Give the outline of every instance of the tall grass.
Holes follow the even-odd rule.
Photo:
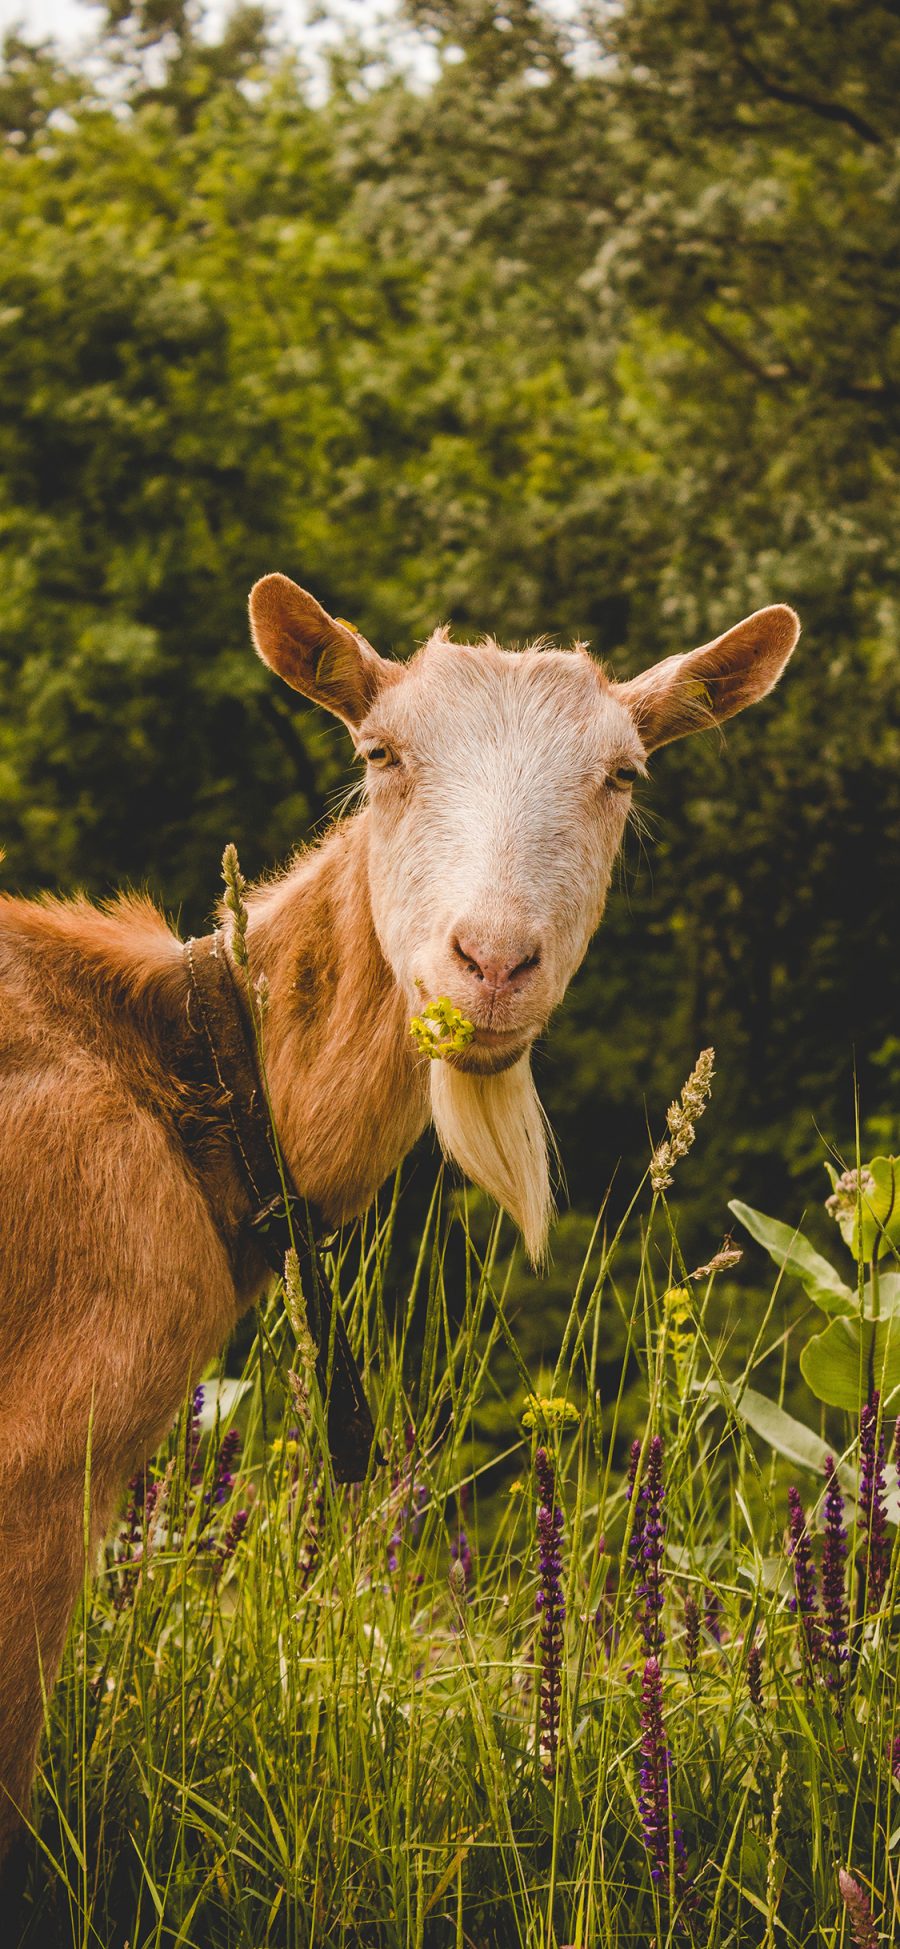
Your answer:
[[[900,1805],[890,1746],[900,1729],[894,1613],[898,1550],[879,1614],[852,1618],[839,1690],[807,1652],[787,1534],[787,1483],[797,1482],[813,1540],[826,1485],[762,1447],[741,1416],[741,1395],[773,1351],[783,1380],[792,1363],[773,1301],[761,1306],[747,1357],[734,1361],[715,1266],[692,1280],[681,1262],[664,1195],[625,1221],[636,1277],[621,1283],[622,1241],[597,1230],[574,1290],[555,1374],[530,1374],[504,1307],[502,1227],[480,1249],[462,1201],[445,1211],[440,1182],[419,1239],[417,1264],[398,1298],[391,1267],[398,1198],[335,1248],[329,1264],[375,1401],[388,1462],[358,1488],[336,1489],[322,1460],[322,1408],[279,1292],[261,1313],[241,1389],[210,1376],[201,1402],[191,1400],[146,1483],[133,1484],[121,1525],[85,1595],[48,1713],[22,1941],[110,1949],[264,1949],[264,1945],[447,1949],[765,1945],[839,1944],[894,1937]],[[593,1379],[611,1318],[625,1321],[628,1360],[642,1366],[647,1412],[642,1427],[623,1426],[620,1398],[600,1400]],[[506,1438],[488,1449],[480,1433],[500,1372],[516,1375],[503,1406]],[[840,1416],[830,1430],[844,1488],[856,1481],[855,1424]],[[647,1542],[648,1482],[651,1467],[664,1483],[655,1539]],[[548,1554],[556,1549],[559,1587],[547,1627]],[[847,1500],[849,1571],[859,1553],[858,1517]],[[558,1721],[552,1739],[541,1717],[550,1678]],[[243,1452],[221,1444],[236,1416]]]

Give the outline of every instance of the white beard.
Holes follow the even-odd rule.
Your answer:
[[[508,1212],[521,1231],[530,1260],[537,1266],[544,1260],[553,1208],[547,1152],[552,1142],[545,1114],[534,1087],[529,1054],[523,1055],[511,1068],[494,1075],[467,1074],[442,1061],[431,1062],[431,1106],[434,1125],[444,1153]]]

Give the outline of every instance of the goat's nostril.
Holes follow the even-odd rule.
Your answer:
[[[528,955],[510,969],[506,979],[512,982],[520,976],[537,967],[540,961],[540,950],[536,948]]]
[[[506,952],[474,942],[465,934],[455,934],[452,940],[452,953],[459,964],[470,974],[493,990],[501,991],[519,984],[540,962],[540,948],[534,947],[523,953],[521,946]]]
[[[458,937],[454,937],[452,944],[453,955],[458,959],[468,972],[474,975],[481,980],[485,978],[483,970],[477,959],[468,946],[463,944]]]

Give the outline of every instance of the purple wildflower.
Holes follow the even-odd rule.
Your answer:
[[[637,1574],[642,1562],[643,1528],[643,1510],[640,1496],[636,1493],[638,1470],[641,1452],[641,1441],[636,1437],[631,1445],[625,1491],[626,1499],[633,1504],[632,1526],[628,1546],[628,1562],[633,1573]]]
[[[186,1431],[185,1446],[185,1481],[191,1485],[196,1484],[200,1477],[199,1450],[201,1437],[200,1420],[204,1403],[204,1388],[202,1383],[195,1388]]]
[[[860,1584],[860,1616],[880,1610],[887,1582],[889,1561],[885,1507],[884,1445],[883,1426],[879,1425],[879,1395],[875,1390],[860,1414],[860,1459],[859,1500],[863,1542],[858,1561]]]
[[[839,1872],[839,1887],[851,1928],[852,1937],[857,1949],[878,1949],[879,1938],[876,1930],[869,1900],[859,1882],[843,1867]]]
[[[847,1554],[847,1536],[844,1520],[844,1502],[833,1457],[827,1456],[825,1464],[826,1491],[824,1500],[825,1532],[822,1566],[822,1604],[825,1622],[823,1649],[826,1661],[826,1682],[836,1701],[840,1701],[849,1654],[848,1631],[848,1607],[845,1586],[845,1562]]]
[[[818,1662],[819,1642],[816,1578],[806,1517],[798,1490],[792,1485],[788,1491],[790,1541],[788,1554],[792,1562],[796,1595],[790,1600],[790,1608],[800,1619],[807,1669]]]
[[[113,1600],[115,1611],[121,1612],[130,1607],[135,1597],[143,1548],[143,1536],[147,1487],[147,1473],[142,1469],[130,1479],[128,1486],[128,1502],[115,1547],[115,1560],[123,1566]]]
[[[700,1641],[701,1619],[699,1604],[693,1593],[689,1593],[685,1600],[684,1609],[684,1640],[685,1662],[688,1675],[692,1678],[696,1670]]]
[[[642,1514],[640,1563],[643,1577],[636,1592],[642,1601],[640,1624],[646,1655],[658,1654],[664,1639],[661,1617],[663,1602],[662,1559],[665,1533],[663,1516],[664,1490],[662,1466],[663,1446],[661,1436],[655,1435],[650,1442],[645,1473],[640,1495]]]
[[[648,1853],[651,1877],[656,1882],[668,1882],[670,1858],[670,1782],[671,1760],[665,1737],[662,1708],[662,1685],[659,1660],[651,1655],[644,1663],[641,1694],[641,1763],[639,1775],[639,1805],[644,1843]],[[680,1830],[676,1826],[671,1832],[673,1865],[676,1886],[683,1880],[685,1867],[684,1841]]]
[[[219,1506],[226,1501],[234,1488],[234,1468],[240,1451],[241,1439],[239,1431],[235,1428],[230,1428],[222,1438],[216,1459],[215,1471],[211,1493],[213,1502]]]
[[[895,1785],[900,1786],[900,1732],[888,1742],[888,1758],[889,1768]]]
[[[220,1574],[229,1560],[233,1557],[245,1533],[249,1521],[250,1509],[244,1508],[236,1511],[217,1548],[216,1575]]]
[[[535,1470],[539,1494],[536,1524],[539,1548],[539,1583],[536,1606],[541,1614],[540,1646],[541,1662],[540,1691],[540,1744],[545,1755],[544,1774],[550,1780],[555,1774],[557,1761],[564,1633],[565,1605],[561,1579],[562,1561],[563,1511],[556,1501],[555,1469],[545,1448],[539,1447],[535,1457]]]
[[[711,1587],[706,1587],[704,1595],[704,1624],[707,1632],[714,1642],[721,1645],[722,1641],[721,1608],[721,1600],[717,1591]]]
[[[204,1534],[210,1529],[216,1514],[216,1510],[226,1502],[234,1491],[235,1481],[233,1466],[238,1456],[241,1438],[238,1429],[231,1428],[222,1438],[213,1465],[211,1479],[201,1499],[194,1504],[197,1511],[198,1548],[203,1551],[219,1546],[213,1534]]]

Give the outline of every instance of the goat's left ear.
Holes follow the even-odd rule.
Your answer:
[[[774,605],[758,611],[710,643],[685,654],[671,656],[636,677],[615,685],[615,694],[631,709],[640,737],[648,752],[687,734],[725,720],[766,695],[778,681],[798,640],[801,625],[795,611],[786,605]]]
[[[359,724],[367,714],[378,688],[400,668],[383,658],[347,624],[330,616],[314,597],[283,574],[273,573],[256,582],[249,596],[250,624],[254,645],[262,660],[293,688],[333,712],[352,728]]]

